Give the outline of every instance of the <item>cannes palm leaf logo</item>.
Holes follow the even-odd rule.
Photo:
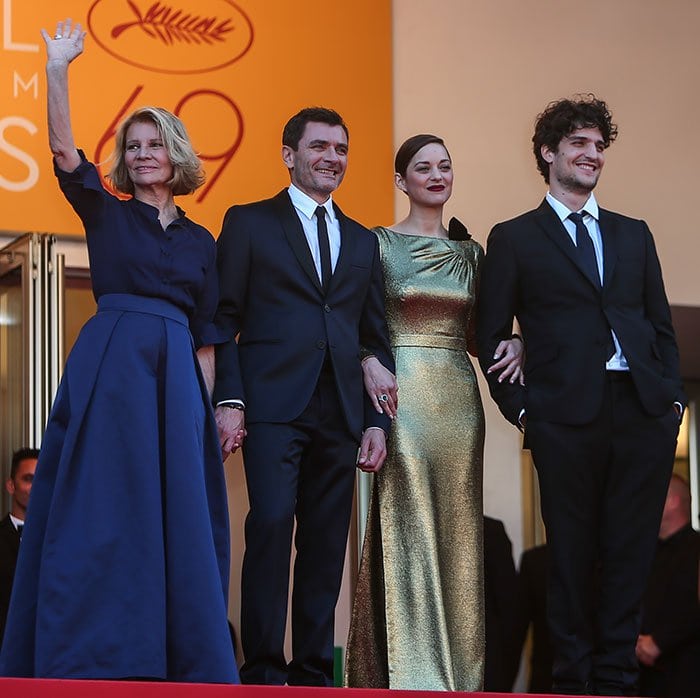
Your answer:
[[[234,30],[230,19],[221,20],[216,17],[208,17],[192,14],[179,9],[175,9],[159,2],[155,2],[143,13],[133,0],[126,0],[135,17],[133,21],[123,23],[113,27],[111,35],[115,40],[125,31],[135,28],[139,29],[152,39],[171,45],[177,42],[200,44],[212,44],[226,41],[226,35]]]

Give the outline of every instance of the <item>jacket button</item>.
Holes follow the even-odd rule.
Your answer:
[[[326,342],[323,340],[319,340],[317,343],[317,347],[320,349],[325,349],[326,347]]]
[[[331,307],[327,304],[325,305],[324,306],[324,310],[326,313],[330,313],[331,311]]]

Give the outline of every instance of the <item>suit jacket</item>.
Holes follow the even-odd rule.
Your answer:
[[[376,413],[364,391],[360,359],[360,346],[376,356],[389,370],[394,370],[384,313],[384,287],[376,236],[335,208],[341,231],[340,254],[326,296],[322,290],[304,232],[286,189],[271,199],[228,209],[218,243],[218,266],[220,281],[220,299],[216,322],[228,340],[216,347],[216,376],[214,402],[238,397],[246,402],[246,421],[282,423],[295,419],[309,403],[328,352],[349,431],[358,440],[363,427],[380,426],[388,431],[391,420]]]
[[[674,401],[685,403],[680,377],[678,352],[659,262],[651,234],[645,222],[600,209],[600,227],[603,241],[604,275],[602,291],[579,264],[574,244],[553,209],[545,200],[537,209],[495,226],[489,236],[486,256],[482,266],[479,298],[478,327],[479,354],[484,371],[490,366],[497,342],[510,336],[513,316],[517,317],[526,346],[525,387],[498,382],[494,375],[487,377],[492,394],[506,418],[516,425],[522,407],[533,418],[568,424],[583,424],[592,420],[602,404],[605,384],[605,367],[610,345],[610,327],[614,330],[628,361],[632,378],[645,411],[658,417],[671,409]]]
[[[8,514],[0,522],[0,646],[1,646],[8,609],[19,548],[20,538]]]

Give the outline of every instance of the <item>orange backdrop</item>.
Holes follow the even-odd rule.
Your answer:
[[[39,31],[43,27],[53,34],[57,20],[71,16],[88,30],[85,51],[70,68],[71,105],[76,142],[91,160],[103,163],[111,152],[115,126],[123,115],[144,104],[156,104],[180,114],[207,169],[208,183],[192,196],[177,198],[190,217],[218,234],[222,216],[229,205],[271,196],[289,181],[280,157],[281,130],[288,117],[306,105],[324,105],[338,110],[351,128],[349,171],[336,198],[346,212],[367,225],[389,224],[393,218],[392,131],[391,0],[141,0],[2,0],[0,60],[0,230],[81,234],[80,222],[60,194],[52,170],[45,124],[45,50]]]

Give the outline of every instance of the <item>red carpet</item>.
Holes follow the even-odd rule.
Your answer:
[[[439,692],[343,688],[284,687],[250,686],[119,681],[20,679],[0,678],[0,698],[307,698],[435,698]],[[444,692],[444,696],[469,696],[477,698],[537,698],[536,694]],[[558,698],[552,695],[540,698]]]
[[[292,687],[241,686],[147,682],[74,680],[21,679],[0,678],[0,697],[5,698],[306,698],[419,698],[435,697],[437,692],[388,690]],[[518,694],[476,693],[460,693],[449,693],[450,696],[469,696],[487,698],[513,698]]]

